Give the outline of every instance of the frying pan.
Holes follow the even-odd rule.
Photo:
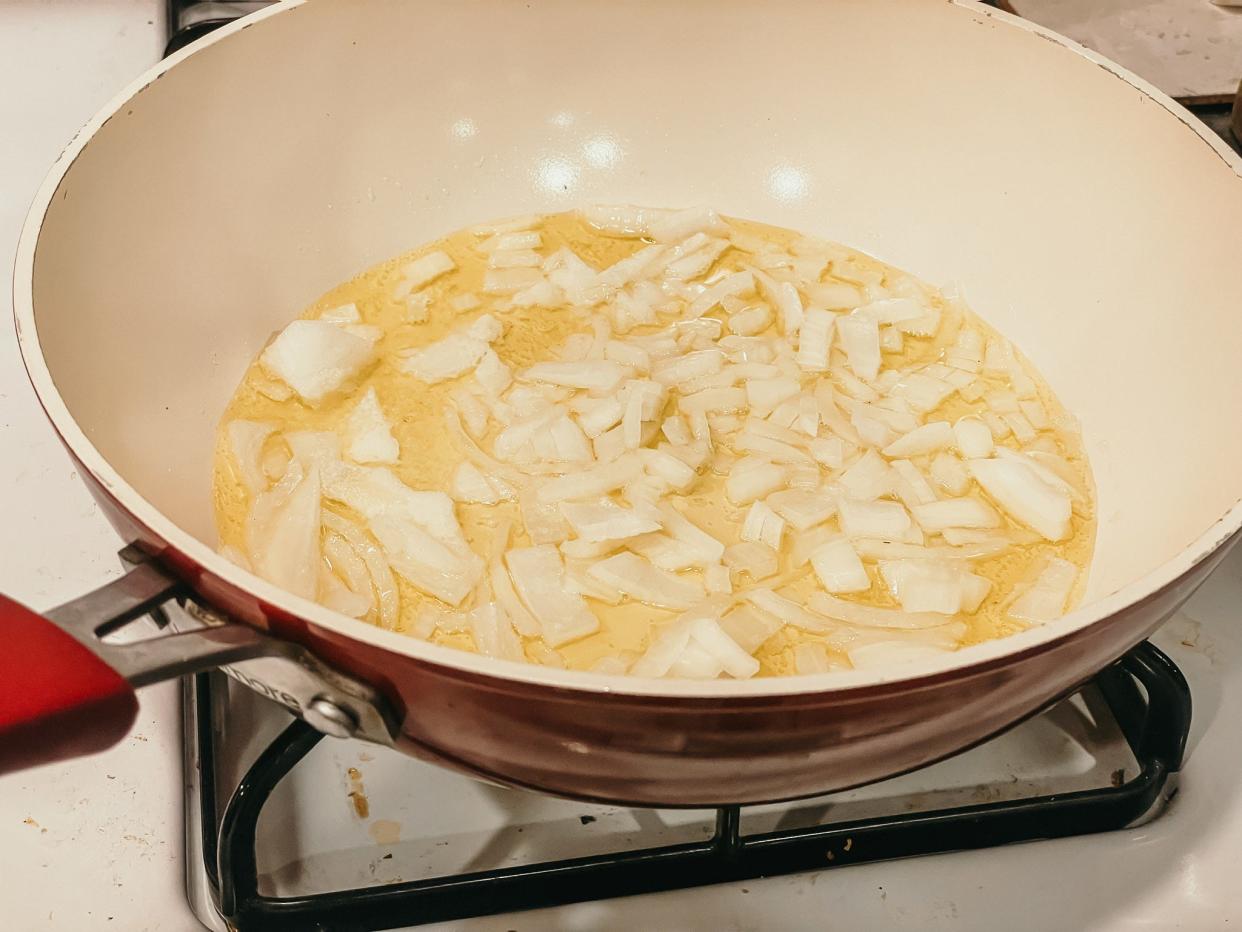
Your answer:
[[[90,122],[62,154],[34,203],[17,252],[14,300],[22,354],[43,407],[127,547],[133,570],[119,581],[43,617],[5,601],[0,669],[0,766],[6,770],[91,751],[119,739],[134,718],[133,686],[217,664],[331,733],[382,742],[481,778],[583,799],[642,805],[712,805],[798,797],[873,780],[946,756],[1009,726],[1074,688],[1156,629],[1216,566],[1242,525],[1242,436],[1228,421],[1242,397],[1242,286],[1236,250],[1242,239],[1242,165],[1181,108],[1133,75],[1042,29],[970,2],[834,0],[663,2],[313,0],[285,3],[226,28],[153,68]],[[1098,487],[1098,546],[1083,605],[1057,622],[938,658],[891,669],[733,682],[641,680],[521,665],[443,648],[335,614],[246,573],[215,553],[209,478],[215,423],[245,366],[269,335],[325,289],[379,260],[467,224],[527,211],[554,211],[593,201],[703,205],[846,242],[935,282],[960,281],[976,309],[1019,344],[1080,419]],[[130,646],[102,635],[165,603],[186,624]]]

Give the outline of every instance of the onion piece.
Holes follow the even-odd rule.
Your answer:
[[[951,494],[961,496],[968,490],[971,480],[969,473],[959,459],[948,452],[941,452],[934,457],[930,465],[930,474],[933,480],[942,488]]]
[[[538,500],[547,505],[569,500],[591,498],[609,494],[621,488],[640,474],[641,464],[637,458],[627,456],[614,461],[571,473],[548,481],[538,489]]]
[[[967,465],[970,472],[988,494],[1012,517],[1052,541],[1063,540],[1070,534],[1071,500],[1064,488],[1055,486],[1045,481],[1030,463],[1008,458],[971,459]]]
[[[668,674],[673,665],[682,655],[690,641],[690,624],[686,621],[679,621],[670,626],[655,638],[645,652],[631,667],[629,671],[630,675],[640,677],[662,677]]]
[[[1078,575],[1078,569],[1071,562],[1058,558],[1051,558],[1037,578],[1009,607],[1007,613],[1010,617],[1033,624],[1039,624],[1059,618],[1064,612],[1068,598]]]
[[[836,316],[829,311],[818,308],[809,308],[805,313],[798,337],[798,350],[795,358],[801,368],[808,371],[820,372],[828,370],[828,361]]]
[[[871,627],[901,629],[916,629],[940,626],[945,623],[945,615],[928,612],[913,612],[875,607],[847,601],[821,592],[815,592],[808,598],[808,606],[819,615],[842,622],[863,627]]]
[[[519,506],[524,526],[528,536],[535,545],[559,543],[569,537],[569,526],[558,508],[557,503],[544,501],[536,490],[532,488],[522,491],[519,495]]]
[[[660,522],[635,510],[623,508],[610,501],[605,500],[597,504],[566,502],[560,504],[561,511],[579,538],[591,542],[621,540],[660,530]]]
[[[778,556],[772,548],[757,542],[744,542],[726,547],[722,557],[723,564],[730,570],[731,575],[735,581],[744,575],[749,576],[752,582],[757,582],[768,578],[776,574],[779,564]]]
[[[836,328],[850,367],[857,376],[865,381],[873,381],[878,376],[881,360],[878,326],[874,320],[856,317],[851,314],[842,317],[836,321]]]
[[[401,370],[428,384],[432,384],[455,378],[475,368],[489,349],[489,341],[477,334],[487,332],[483,327],[473,334],[465,329],[453,332],[441,339],[406,353],[401,365]]]
[[[720,371],[724,364],[724,355],[717,347],[693,352],[674,358],[662,360],[652,368],[652,379],[670,387],[677,386],[690,380],[712,375]]]
[[[374,387],[369,387],[349,415],[345,429],[346,454],[354,461],[360,463],[396,463],[399,457],[399,445],[392,433],[391,426],[381,407]]]
[[[754,277],[765,298],[776,308],[780,317],[782,329],[786,337],[792,337],[798,333],[803,323],[804,313],[800,295],[794,285],[788,282],[776,282],[770,276],[757,272]]]
[[[602,360],[594,360],[587,362],[548,362],[536,363],[521,374],[524,379],[606,394],[616,390],[629,372],[627,368],[616,363]]]
[[[785,521],[762,501],[757,499],[751,506],[744,520],[740,534],[741,540],[745,542],[750,541],[762,543],[779,552],[785,527]]]
[[[785,481],[787,470],[783,467],[765,460],[748,457],[737,462],[729,472],[726,482],[726,495],[729,501],[737,505],[745,505],[765,496],[779,488]]]
[[[469,462],[462,462],[456,468],[450,481],[450,491],[453,498],[460,502],[475,503],[493,505],[503,501],[513,501],[516,497],[515,491],[501,480],[486,476]]]
[[[881,575],[890,591],[897,598],[905,612],[931,612],[954,616],[962,610],[964,583],[964,572],[959,564],[952,561],[918,560],[882,561],[879,566]]]
[[[305,401],[315,404],[353,378],[374,359],[376,341],[346,331],[331,323],[320,320],[296,320],[289,324],[267,347],[260,356],[260,363],[267,372],[285,382]]]
[[[801,532],[826,521],[834,515],[837,509],[836,500],[826,492],[790,489],[771,493],[766,500],[767,504],[796,530]]]
[[[792,626],[814,633],[823,633],[832,630],[835,626],[831,620],[807,609],[767,588],[756,588],[743,593],[742,598],[761,611],[767,613]]]
[[[313,465],[305,474],[299,464],[291,464],[285,478],[275,487],[259,496],[251,512],[251,519],[247,542],[254,573],[300,597],[315,599],[320,569],[321,484],[319,472]]]
[[[725,672],[735,679],[745,679],[753,676],[760,670],[759,662],[742,649],[722,628],[716,620],[711,618],[699,618],[691,623],[690,629],[692,641],[696,642],[716,659]]]
[[[590,576],[638,600],[659,608],[686,609],[704,598],[702,586],[698,582],[663,571],[633,553],[622,552],[593,565],[588,571]]]
[[[399,619],[400,602],[399,591],[390,567],[380,547],[375,543],[354,523],[324,508],[321,512],[321,519],[324,527],[340,536],[363,561],[367,569],[378,604],[379,625],[389,630],[395,630]]]
[[[708,534],[683,515],[671,503],[665,503],[660,506],[660,514],[666,533],[676,540],[690,548],[695,552],[697,563],[706,564],[718,563],[724,555],[725,547],[720,541]]]
[[[907,457],[932,453],[950,446],[954,443],[954,431],[947,421],[934,421],[919,427],[903,435],[883,449],[885,456],[894,457]]]
[[[840,537],[819,547],[810,555],[809,560],[821,585],[826,591],[834,593],[845,593],[865,591],[871,588],[871,582],[865,568],[848,539]]]
[[[760,612],[750,605],[739,605],[719,620],[719,624],[726,634],[743,650],[752,655],[774,635],[782,629],[783,625],[779,620],[768,614]]]
[[[236,419],[229,422],[226,429],[230,449],[238,468],[238,474],[252,499],[267,488],[269,483],[262,467],[262,451],[267,440],[276,430],[275,425],[265,422]]]
[[[983,529],[1000,527],[1002,522],[999,514],[984,502],[974,498],[955,498],[915,506],[911,509],[915,519],[927,531],[941,531],[947,528],[970,528]]]
[[[955,445],[962,456],[968,459],[984,458],[992,455],[994,444],[992,432],[982,420],[974,417],[964,417],[954,425]]]
[[[894,487],[894,475],[888,463],[875,450],[869,450],[846,470],[838,480],[842,489],[851,498],[859,502],[872,501],[893,491]]]
[[[710,594],[732,594],[732,583],[729,569],[722,564],[708,564],[703,571],[703,575],[705,590]]]
[[[540,624],[543,640],[554,648],[589,635],[599,630],[599,622],[580,595],[568,591],[564,583],[564,564],[556,548],[549,545],[512,549],[505,554],[505,561],[515,588],[530,612]]]
[[[687,318],[698,318],[717,306],[725,297],[750,293],[754,290],[754,277],[750,271],[741,271],[726,276],[706,289],[691,302],[684,313]]]
[[[489,603],[473,610],[466,615],[466,623],[474,641],[476,649],[481,654],[502,659],[524,661],[525,655],[521,641],[504,609],[494,603]]]
[[[429,253],[405,265],[401,272],[403,283],[412,290],[422,287],[456,268],[456,264],[445,252],[438,250]]]

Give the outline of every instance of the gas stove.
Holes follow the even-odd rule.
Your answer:
[[[940,764],[852,791],[788,803],[700,810],[636,810],[553,799],[467,780],[385,749],[328,739],[217,672],[185,680],[183,696],[189,894],[195,913],[205,925],[223,930],[384,929],[800,873],[937,853],[1138,827],[1159,816],[1174,795],[1191,719],[1190,691],[1180,671],[1159,648],[1144,643],[1072,697],[1005,734]]]

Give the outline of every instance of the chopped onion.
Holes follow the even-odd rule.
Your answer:
[[[700,317],[718,305],[725,297],[750,293],[754,290],[754,277],[750,271],[741,271],[726,276],[705,290],[691,302],[686,311],[686,317],[691,318]]]
[[[551,384],[603,393],[609,393],[619,387],[629,370],[625,367],[613,362],[594,360],[589,362],[548,362],[538,363],[530,367],[522,373],[522,377],[528,380],[545,382]]]
[[[298,596],[314,600],[317,590],[320,563],[321,485],[318,470],[313,467],[304,475],[299,465],[294,464],[280,484],[260,496],[252,510],[248,547],[256,574]]]
[[[908,509],[912,509],[917,505],[927,504],[936,501],[936,495],[922,474],[909,460],[895,460],[891,465],[896,478],[895,487],[899,497]]]
[[[459,330],[439,340],[409,352],[402,361],[402,370],[429,384],[433,384],[457,377],[475,368],[489,349],[489,342],[478,334],[488,332],[486,328],[479,328],[479,331]]]
[[[704,569],[703,573],[705,590],[710,594],[728,594],[732,592],[732,584],[729,569],[722,564],[709,564]]]
[[[297,320],[288,325],[268,346],[260,356],[260,362],[266,371],[285,382],[303,399],[313,404],[339,388],[374,359],[375,341],[346,331],[331,323],[320,320]]]
[[[486,476],[469,462],[462,462],[457,467],[450,482],[450,490],[453,498],[460,502],[478,503],[492,505],[504,501],[512,501],[516,496],[514,490],[500,479]]]
[[[525,530],[532,543],[539,545],[559,543],[569,537],[569,527],[555,501],[544,501],[540,492],[532,489],[522,491],[519,496],[519,506]]]
[[[323,526],[341,537],[363,561],[367,569],[379,605],[379,625],[392,631],[396,629],[399,616],[400,602],[399,591],[390,567],[380,547],[352,522],[328,510],[322,510],[321,514]]]
[[[891,457],[906,457],[932,453],[950,446],[954,443],[954,431],[947,421],[935,421],[916,428],[900,437],[884,448],[883,453]]]
[[[690,625],[686,622],[676,622],[652,641],[646,651],[630,668],[630,675],[641,677],[664,677],[682,655],[690,641]]]
[[[726,495],[729,501],[738,505],[744,505],[765,496],[781,487],[785,480],[787,473],[785,468],[766,460],[750,457],[737,462],[729,472],[726,482]]]
[[[977,459],[991,456],[994,448],[994,443],[992,433],[987,424],[975,417],[964,417],[954,425],[955,445],[962,456],[968,459]]]
[[[475,249],[484,253],[490,253],[498,251],[533,250],[539,248],[542,244],[542,235],[537,231],[527,230],[518,232],[497,233],[486,240],[476,245]]]
[[[939,626],[945,623],[944,615],[930,612],[913,612],[875,607],[840,599],[822,592],[815,592],[809,597],[808,604],[813,611],[827,618],[858,626],[901,629],[915,629]]]
[[[879,569],[885,583],[906,612],[929,612],[954,615],[962,610],[964,579],[965,574],[958,562],[908,559],[880,562]]]
[[[652,379],[666,386],[677,386],[691,380],[715,374],[720,371],[724,363],[723,353],[717,348],[688,353],[680,357],[663,360],[652,368]]]
[[[828,311],[818,308],[810,308],[805,313],[798,337],[798,349],[796,359],[799,366],[805,370],[818,372],[827,371],[829,353],[835,320],[835,315]]]
[[[634,553],[622,552],[595,564],[588,571],[589,575],[603,583],[617,589],[635,599],[660,608],[685,609],[704,598],[702,586],[694,580],[678,576],[660,569]]]
[[[511,660],[525,660],[525,654],[520,639],[504,609],[494,603],[489,603],[466,613],[467,624],[478,652],[487,656]]]
[[[716,620],[711,618],[701,618],[691,622],[691,638],[716,659],[725,672],[735,679],[751,678],[760,668],[759,662],[742,649],[722,628]]]
[[[799,675],[809,675],[828,672],[839,667],[829,658],[826,647],[821,642],[805,642],[797,645],[794,649],[794,670]]]
[[[412,289],[420,288],[456,268],[454,261],[445,253],[438,250],[427,254],[405,265],[402,270],[403,281]]]
[[[894,487],[894,478],[890,465],[874,450],[869,450],[842,474],[839,480],[840,485],[847,495],[859,502],[871,501],[892,492]]]
[[[1064,540],[1070,533],[1071,500],[1064,488],[1055,486],[1045,481],[1030,463],[1008,458],[972,459],[967,464],[972,475],[985,491],[1012,517],[1052,541]]]
[[[1038,624],[1053,620],[1061,616],[1078,575],[1078,569],[1070,562],[1059,558],[1050,558],[1037,579],[1008,608],[1008,616],[1033,624]]]
[[[568,590],[564,582],[564,566],[561,556],[555,547],[546,544],[509,550],[504,557],[515,588],[530,612],[540,624],[543,639],[550,646],[555,648],[593,633],[599,628],[599,621],[590,610],[581,596]]]
[[[860,318],[852,315],[842,316],[836,323],[836,328],[850,367],[859,378],[871,382],[878,376],[881,360],[878,326],[873,319]]]
[[[871,587],[870,579],[857,553],[846,538],[840,537],[817,548],[809,557],[813,569],[822,586],[826,591],[834,593],[845,593],[865,591]]]
[[[971,481],[970,476],[962,462],[951,454],[942,451],[934,457],[930,465],[930,475],[937,484],[948,492],[954,495],[963,495],[968,489]]]
[[[818,491],[806,491],[792,488],[787,490],[775,492],[768,496],[766,500],[767,504],[795,530],[804,531],[829,519],[835,514],[837,509],[836,500],[826,492]]]
[[[973,498],[955,498],[915,506],[911,509],[915,519],[927,531],[941,531],[947,528],[996,528],[1001,526],[1001,517],[989,506],[980,500]]]
[[[752,655],[767,641],[783,627],[782,623],[770,615],[758,611],[750,605],[739,605],[719,620],[719,624],[726,634],[743,650]]]
[[[807,609],[767,588],[756,588],[743,593],[743,597],[756,608],[771,615],[792,626],[814,633],[820,633],[832,630],[834,626],[833,622]]]
[[[497,396],[508,388],[512,381],[512,373],[510,367],[501,361],[495,352],[489,348],[483,352],[475,369],[475,378],[484,391],[493,396]]]
[[[370,387],[350,413],[345,430],[346,454],[357,463],[396,463],[399,457],[399,445],[392,433],[391,426],[381,407],[374,387]]]
[[[563,502],[559,507],[579,538],[591,542],[621,540],[661,529],[661,523],[635,510],[623,508],[610,501],[605,500],[597,504]]]
[[[269,483],[262,467],[262,451],[267,439],[275,432],[276,426],[270,423],[239,419],[229,422],[226,428],[230,449],[238,468],[239,476],[252,498],[267,488]]]
[[[722,559],[726,548],[722,543],[701,529],[678,511],[672,504],[666,503],[659,509],[666,533],[679,542],[693,550],[696,558],[694,562],[704,564],[714,564]]]
[[[736,581],[745,574],[754,583],[768,578],[776,574],[779,564],[778,556],[775,550],[761,543],[755,542],[744,542],[726,547],[721,559]]]
[[[756,500],[751,506],[744,520],[740,534],[742,542],[751,541],[762,543],[779,552],[785,526],[784,520],[762,501]]]

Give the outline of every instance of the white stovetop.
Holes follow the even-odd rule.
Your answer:
[[[1242,555],[1239,550],[1157,640],[1190,676],[1196,703],[1194,735],[1181,793],[1166,816],[1142,829],[1091,838],[1063,840],[580,906],[456,925],[480,930],[637,928],[802,929],[809,927],[935,929],[1218,929],[1242,923],[1238,870],[1242,857],[1242,686]],[[184,900],[178,710],[175,687],[146,689],[136,732],[112,751],[88,760],[0,779],[0,926],[16,930],[189,930],[198,927]],[[27,202],[59,148],[100,104],[159,56],[162,33],[160,0],[5,0],[0,10],[0,189],[0,266],[7,270]],[[0,590],[36,607],[50,607],[117,573],[116,542],[42,418],[20,365],[10,326],[0,325]],[[0,319],[8,320],[8,283],[0,300]]]

